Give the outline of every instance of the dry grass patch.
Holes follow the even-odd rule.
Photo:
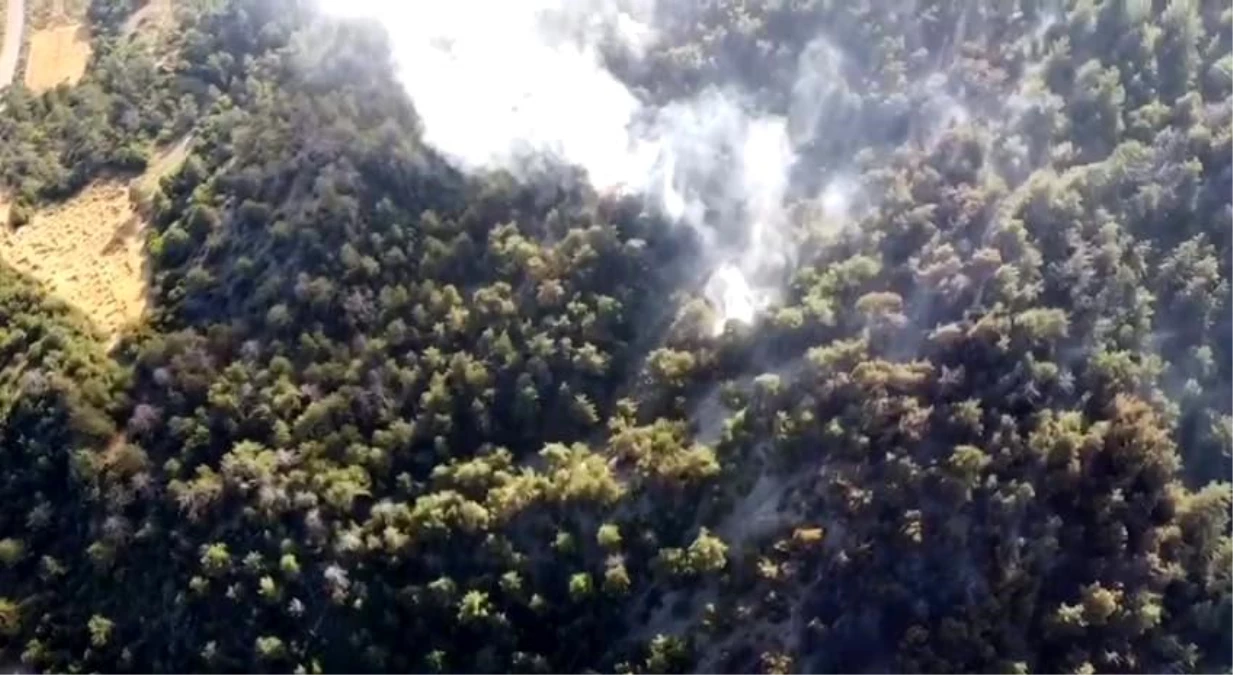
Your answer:
[[[25,72],[25,83],[28,88],[37,93],[53,88],[61,83],[74,84],[84,75],[91,56],[91,48],[88,29],[78,23],[33,31],[30,36],[28,57]]]
[[[145,251],[145,224],[133,199],[134,193],[156,191],[160,178],[178,169],[187,156],[191,137],[186,137],[164,148],[152,158],[146,172],[130,181],[110,180],[96,182],[66,202],[35,212],[29,223],[15,230],[6,226],[9,207],[0,199],[0,259],[43,283],[50,293],[79,308],[103,332],[114,337],[123,327],[139,320],[147,306],[148,280]]]
[[[143,224],[129,198],[129,185],[116,181],[95,183],[69,201],[35,213],[31,222],[15,231],[0,227],[0,257],[15,268],[41,281],[51,293],[76,306],[104,333],[114,334],[125,325],[138,320],[145,310],[147,289],[143,240]]]

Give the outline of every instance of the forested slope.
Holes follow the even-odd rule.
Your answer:
[[[1233,599],[1230,257],[1233,91],[1229,10],[1214,2],[1077,2],[1051,12],[1033,2],[659,2],[654,13],[661,38],[637,61],[610,54],[608,66],[648,101],[663,103],[731,87],[767,114],[786,113],[800,97],[797,63],[829,48],[844,86],[820,86],[805,97],[829,102],[809,129],[796,128],[785,232],[793,252],[777,300],[747,324],[730,320],[721,333],[698,281],[713,265],[700,232],[640,195],[594,189],[583,170],[546,161],[530,171],[463,170],[432,145],[392,62],[390,38],[375,22],[331,19],[305,0],[215,0],[179,3],[173,40],[156,53],[122,33],[132,0],[93,0],[94,60],[83,82],[35,96],[15,86],[0,124],[0,179],[20,212],[70,197],[94,179],[143,169],[155,143],[193,134],[187,161],[142,203],[150,221],[151,311],[112,351],[81,316],[0,264],[0,653],[37,671],[763,671],[1183,672],[1229,670]],[[852,217],[837,224],[825,196],[837,176],[853,184]]]

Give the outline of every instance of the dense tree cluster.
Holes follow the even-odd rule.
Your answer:
[[[643,62],[610,65],[651,97],[668,101],[716,85],[745,88],[768,112],[789,112],[801,62],[831,73],[826,115],[792,130],[801,152],[790,194],[798,261],[782,298],[754,321],[711,335],[713,312],[691,284],[704,264],[693,235],[632,197],[598,195],[573,167],[461,175],[422,141],[420,119],[395,79],[386,36],[372,24],[326,20],[302,0],[225,0],[184,4],[170,54],[156,55],[118,30],[134,4],[94,0],[96,60],[83,82],[35,96],[15,86],[0,124],[0,179],[28,206],[68,196],[101,172],[141,169],[153,143],[193,133],[188,159],[149,198],[152,312],[110,355],[81,317],[0,265],[0,656],[37,671],[792,671],[1185,672],[1229,669],[1233,602],[1230,471],[1233,343],[1229,285],[1233,132],[1232,12],[1207,2],[1076,1],[1052,10],[1037,2],[661,2],[663,37]],[[814,195],[841,172],[855,185],[854,221],[839,229]]]

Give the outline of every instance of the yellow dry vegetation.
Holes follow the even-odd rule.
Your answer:
[[[91,49],[88,30],[78,22],[65,25],[37,30],[30,33],[28,57],[24,77],[26,86],[35,93],[46,91],[62,83],[75,84],[84,74],[91,55]]]
[[[127,184],[116,181],[95,183],[71,200],[36,213],[30,223],[17,230],[0,229],[0,257],[15,268],[43,282],[51,293],[78,307],[103,331],[110,334],[140,317],[145,307],[146,289],[140,219],[130,202]]]
[[[187,154],[188,139],[184,139],[152,159],[149,171],[130,182],[111,179],[96,182],[65,202],[37,211],[29,223],[15,231],[0,224],[0,258],[13,267],[43,283],[49,292],[77,307],[104,333],[112,336],[141,317],[147,305],[148,278],[144,248],[145,224],[130,196],[134,185],[144,188],[157,185],[158,178],[174,170]],[[0,203],[0,223],[7,222],[7,208]]]

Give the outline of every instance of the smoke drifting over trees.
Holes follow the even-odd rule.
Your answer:
[[[560,2],[537,0],[438,4],[328,0],[323,8],[334,14],[375,18],[388,30],[400,76],[425,124],[425,139],[465,170],[501,168],[522,174],[545,159],[580,166],[595,189],[640,194],[671,220],[695,228],[715,268],[708,295],[722,317],[750,323],[755,309],[769,302],[774,287],[751,287],[750,277],[782,274],[794,247],[787,237],[786,190],[795,159],[785,116],[760,111],[753,97],[736,89],[714,87],[658,105],[609,70],[609,59],[633,67],[644,66],[649,52],[664,38],[655,27],[657,8],[655,2]],[[814,63],[802,60],[799,90],[822,77]],[[820,105],[817,98],[802,92],[801,108]],[[797,117],[820,114],[820,110],[803,110]]]
[[[90,13],[96,60],[81,83],[36,96],[18,86],[2,95],[0,181],[25,214],[71,196],[93,180],[142,169],[156,145],[192,134],[186,162],[143,199],[152,290],[149,315],[111,350],[80,315],[0,263],[0,656],[37,671],[830,672],[1204,672],[1230,669],[1233,604],[1230,233],[1233,229],[1233,10],[1197,0],[1068,2],[543,0],[430,2],[243,0],[185,1],[167,44],[141,42],[124,29],[141,2],[93,0]]]

